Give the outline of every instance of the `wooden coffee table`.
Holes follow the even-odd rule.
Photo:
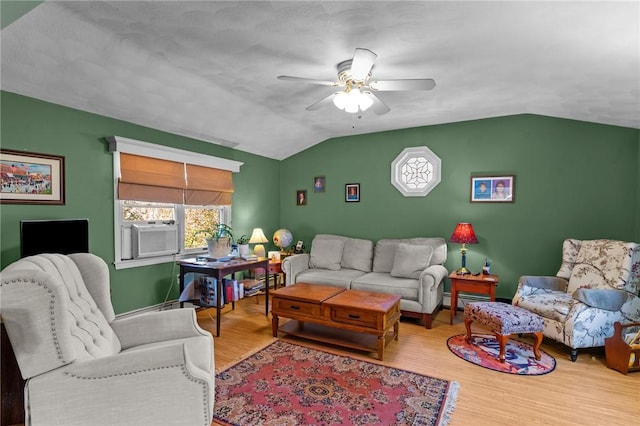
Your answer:
[[[272,292],[272,326],[273,336],[277,337],[278,331],[293,335],[340,346],[369,351],[377,351],[379,360],[383,360],[385,347],[393,340],[399,340],[400,296],[381,293],[352,290],[306,283],[297,283]],[[292,319],[278,328],[279,317]]]

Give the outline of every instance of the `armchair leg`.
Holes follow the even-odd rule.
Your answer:
[[[572,348],[571,349],[571,353],[570,358],[572,362],[576,362],[578,354],[578,349]]]

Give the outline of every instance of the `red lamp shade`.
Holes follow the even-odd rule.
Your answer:
[[[477,239],[472,226],[470,223],[458,223],[451,236],[449,239],[449,242],[468,244],[472,244],[479,243]]]

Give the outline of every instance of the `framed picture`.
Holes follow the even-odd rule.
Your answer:
[[[305,190],[297,190],[296,193],[296,205],[301,206],[306,206],[307,204],[307,191]]]
[[[504,175],[502,176],[472,176],[470,188],[470,202],[500,202],[513,203],[515,195],[515,175]]]
[[[349,184],[345,184],[345,201],[348,202],[359,202],[360,200],[360,184],[356,183],[347,183]]]
[[[313,184],[314,192],[325,192],[325,177],[323,176],[318,176],[314,178]]]
[[[1,180],[0,203],[5,204],[40,204],[61,205],[65,204],[64,169],[64,157],[52,155],[0,149],[0,164]]]
[[[268,251],[268,256],[267,256],[270,260],[271,261],[280,261],[281,259],[281,255],[280,251]]]

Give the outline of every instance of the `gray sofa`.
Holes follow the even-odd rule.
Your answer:
[[[431,328],[433,319],[442,306],[444,281],[448,274],[444,266],[447,256],[447,246],[444,238],[382,239],[375,244],[370,240],[327,234],[318,234],[313,239],[310,252],[287,257],[281,262],[287,285],[298,282],[303,282],[335,286],[351,289],[397,294],[401,296],[400,308],[404,316],[422,318],[426,328]]]

